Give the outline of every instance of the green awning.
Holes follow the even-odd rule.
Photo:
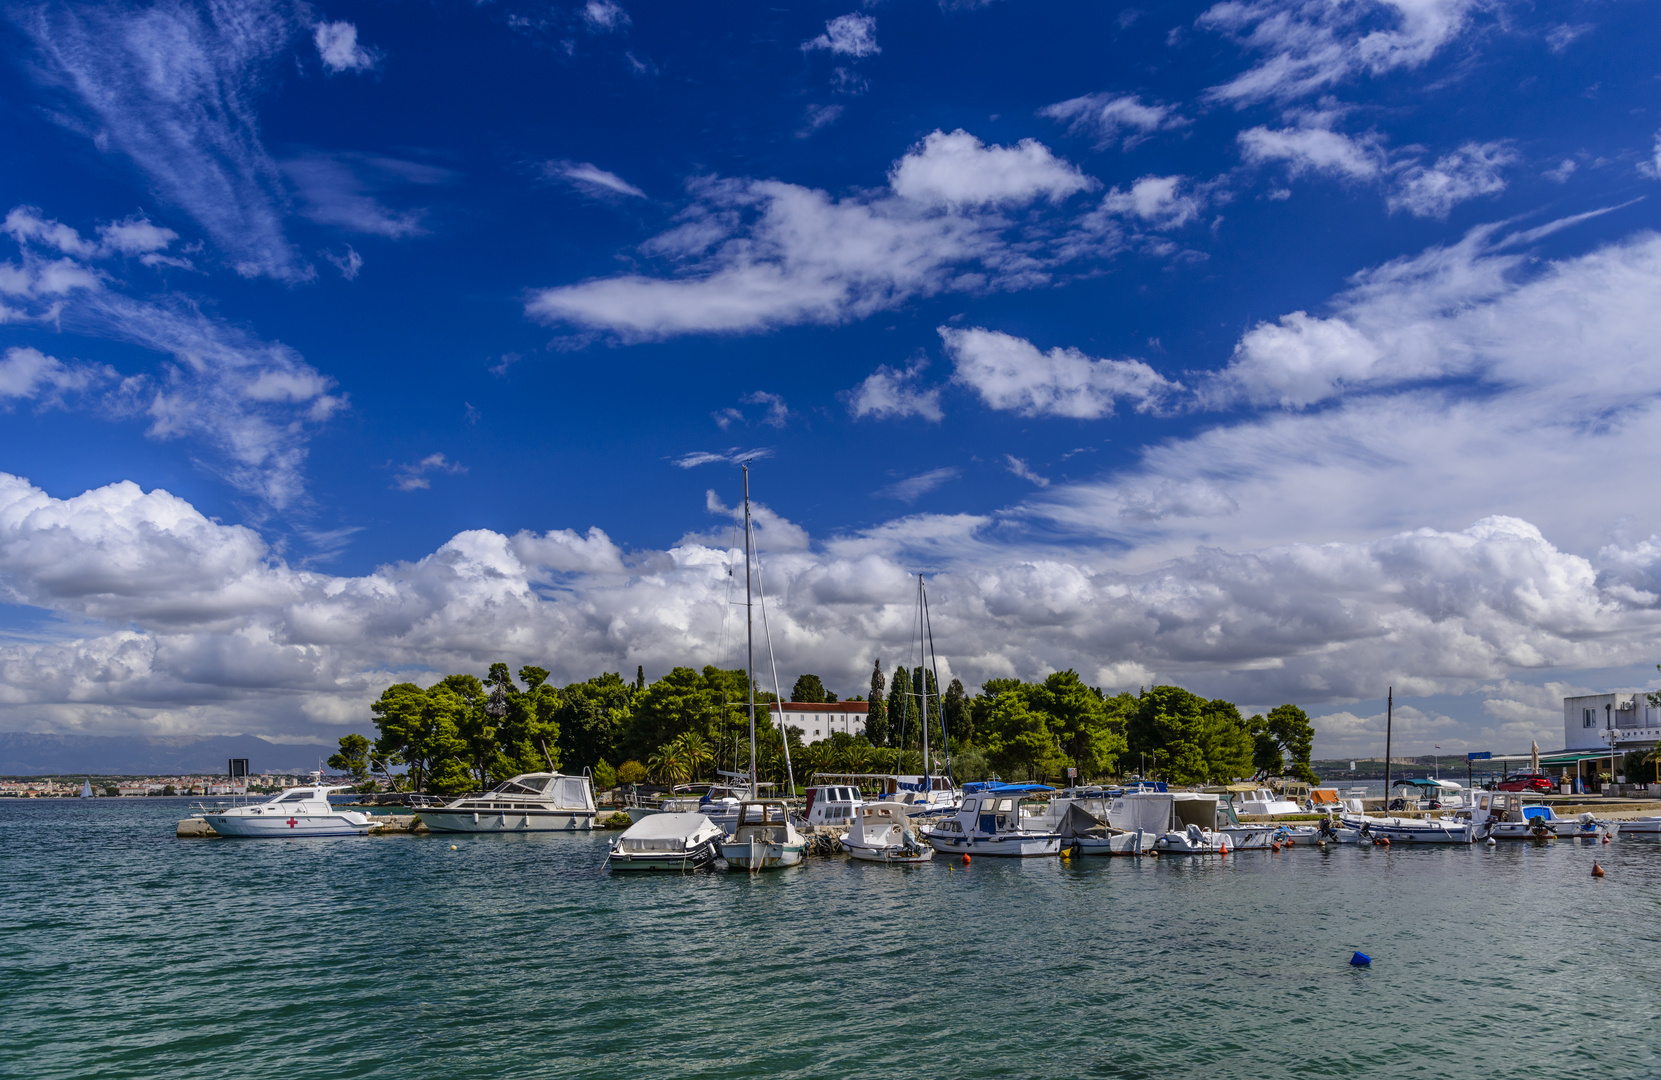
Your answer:
[[[1596,760],[1606,760],[1612,756],[1609,750],[1590,751],[1568,751],[1552,754],[1540,754],[1540,763],[1542,767],[1549,766],[1571,766],[1583,761]],[[1623,752],[1616,750],[1615,757],[1621,757]]]

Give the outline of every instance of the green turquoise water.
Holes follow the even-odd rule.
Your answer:
[[[1213,860],[982,861],[903,869],[823,859],[776,874],[611,878],[602,868],[606,834],[247,841],[174,839],[183,800],[0,801],[5,892],[0,909],[0,1076],[49,1078],[628,1077],[1446,1077],[1450,1076],[1649,1077],[1660,1075],[1661,847],[1653,842],[1246,853]],[[1375,957],[1366,971],[1346,965],[1355,948]]]

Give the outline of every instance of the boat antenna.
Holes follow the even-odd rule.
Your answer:
[[[746,592],[747,672],[750,749],[749,781],[751,799],[757,798],[755,681],[754,676],[751,557],[752,551],[752,532],[749,493],[749,475],[750,463],[747,459],[743,464],[743,511],[745,540]]]
[[[783,720],[784,715],[782,690],[771,640],[760,555],[758,549],[755,556],[757,586],[760,599],[769,658],[775,686],[775,698],[778,703],[779,729],[782,739],[787,775],[787,796],[794,798],[794,780],[788,744],[788,733]]]
[[[942,733],[942,739],[945,755],[945,767],[947,779],[955,784],[952,774],[950,747],[943,706],[943,693],[938,668],[938,656],[932,637],[932,627],[929,617],[926,593],[919,584],[923,595],[923,621],[931,663],[935,678],[937,702],[937,713]]]

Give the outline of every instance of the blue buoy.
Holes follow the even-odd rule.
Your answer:
[[[1362,952],[1356,951],[1349,962],[1353,966],[1370,966],[1371,958]]]

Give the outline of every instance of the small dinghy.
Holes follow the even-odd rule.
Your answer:
[[[858,807],[841,845],[856,860],[886,863],[915,864],[930,861],[935,850],[922,842],[910,828],[906,805],[895,802],[864,803]]]
[[[788,809],[782,801],[752,801],[740,804],[736,826],[732,837],[721,844],[721,855],[732,869],[762,870],[798,866],[804,858],[806,841],[790,822]]]
[[[707,816],[692,812],[669,812],[649,815],[631,826],[612,844],[607,862],[612,871],[692,871],[711,865],[719,855],[720,844],[725,834]]]

